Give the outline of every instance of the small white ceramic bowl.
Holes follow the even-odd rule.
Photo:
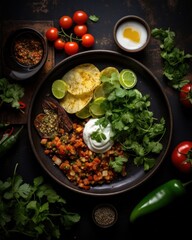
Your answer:
[[[144,49],[148,44],[150,40],[151,34],[150,28],[146,21],[139,17],[134,15],[130,15],[122,18],[118,20],[114,27],[114,33],[113,31],[114,37],[115,43],[116,43],[118,47],[127,52],[138,52]]]

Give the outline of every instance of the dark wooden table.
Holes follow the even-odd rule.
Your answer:
[[[47,0],[37,0],[33,1],[27,0],[8,1],[2,0],[0,9],[1,27],[1,33],[4,33],[6,23],[11,21],[18,25],[18,20],[30,25],[35,21],[41,21],[44,23],[51,20],[55,26],[58,26],[58,19],[64,15],[71,15],[76,10],[81,9],[86,11],[90,15],[94,14],[100,18],[97,23],[89,23],[89,31],[95,36],[96,42],[93,49],[103,49],[116,51],[137,59],[147,67],[159,80],[169,100],[172,110],[174,123],[172,141],[168,152],[163,162],[157,172],[148,180],[143,184],[135,189],[118,195],[107,197],[93,197],[77,194],[56,184],[44,171],[36,159],[31,148],[28,136],[27,128],[27,124],[24,119],[25,128],[19,140],[11,152],[6,155],[6,160],[1,158],[0,165],[0,178],[4,179],[12,175],[16,163],[19,162],[18,173],[22,175],[25,181],[30,182],[35,177],[41,175],[66,199],[71,209],[81,214],[81,220],[70,232],[65,232],[62,239],[73,240],[86,240],[90,239],[95,240],[114,239],[129,240],[141,238],[146,239],[167,238],[168,233],[171,238],[181,236],[183,239],[191,233],[192,201],[192,191],[188,190],[185,196],[159,211],[145,217],[134,224],[130,224],[129,219],[129,215],[132,209],[138,201],[156,187],[173,178],[175,178],[186,181],[191,179],[191,175],[187,176],[178,172],[172,165],[170,161],[170,155],[174,147],[180,142],[186,140],[192,141],[192,115],[191,111],[187,111],[180,105],[177,92],[168,86],[166,81],[162,75],[162,65],[158,41],[152,38],[148,47],[142,52],[138,54],[126,54],[119,50],[115,44],[113,38],[113,29],[114,25],[118,19],[126,15],[137,15],[145,19],[152,28],[156,27],[169,28],[176,32],[176,45],[187,53],[192,53],[192,34],[191,27],[192,17],[191,13],[192,5],[192,0],[151,0],[147,1],[141,0],[108,0],[81,0],[55,0],[51,1]],[[100,229],[96,227],[92,220],[91,215],[94,206],[103,202],[112,203],[117,209],[119,216],[117,223],[113,228],[107,229]],[[52,60],[52,67],[66,57],[63,53],[55,52],[55,56]],[[187,77],[192,80],[192,66]],[[3,42],[5,35],[0,34],[1,42]],[[3,72],[1,68],[1,77]]]

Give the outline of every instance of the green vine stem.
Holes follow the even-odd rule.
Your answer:
[[[65,41],[66,40],[69,40],[70,42],[73,41],[81,41],[81,38],[76,37],[78,36],[74,37],[72,32],[69,36],[66,32],[65,32],[63,28],[62,27],[60,33],[59,31],[59,36],[63,37]]]

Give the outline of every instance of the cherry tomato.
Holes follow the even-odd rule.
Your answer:
[[[65,42],[60,38],[58,38],[58,39],[54,41],[54,45],[55,49],[59,50],[63,50],[65,45]]]
[[[85,24],[88,19],[88,17],[87,13],[81,10],[76,10],[78,11],[75,11],[72,18],[73,18],[73,20],[75,23],[80,25]]]
[[[174,149],[171,156],[171,160],[173,164],[176,168],[182,172],[186,173],[191,172],[192,168],[192,142],[190,141],[182,141],[184,142],[180,142]]]
[[[68,55],[72,55],[76,54],[79,50],[79,45],[75,42],[66,42],[64,48],[66,54]]]
[[[78,37],[82,37],[85,33],[86,34],[88,29],[86,25],[76,25],[74,28],[74,32]]]
[[[183,105],[188,108],[192,108],[192,83],[188,83],[184,85],[181,89],[179,95],[180,100]]]
[[[69,16],[62,16],[59,20],[59,25],[64,29],[68,29],[72,26],[73,22],[72,18]]]
[[[46,38],[50,41],[55,41],[58,37],[59,32],[57,28],[53,27],[49,28],[46,32]]]
[[[82,45],[87,48],[88,48],[94,45],[95,40],[93,36],[93,35],[86,33],[88,34],[84,34],[82,37]]]

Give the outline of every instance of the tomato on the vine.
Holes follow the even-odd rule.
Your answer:
[[[72,18],[69,16],[65,16],[67,15],[63,16],[59,19],[59,25],[64,29],[68,29],[72,26],[73,22]]]
[[[54,41],[58,38],[59,34],[59,33],[58,29],[54,27],[50,27],[46,32],[46,34],[45,34],[47,39],[50,41]]]
[[[88,48],[94,45],[95,40],[92,34],[86,33],[88,34],[84,34],[82,37],[82,45],[87,48]]]
[[[85,24],[88,19],[88,14],[86,12],[81,10],[76,10],[78,11],[75,11],[72,18],[75,23],[81,25],[81,24]]]
[[[64,48],[66,54],[68,55],[72,55],[76,54],[79,50],[79,45],[75,42],[66,42]]]
[[[174,149],[171,156],[171,160],[173,164],[176,168],[182,172],[183,172],[187,173],[192,171],[192,141],[182,141],[184,142],[180,142]]]
[[[65,42],[60,38],[58,38],[58,39],[54,41],[54,45],[55,49],[59,50],[63,50],[65,45]]]
[[[184,106],[188,108],[192,108],[192,83],[188,83],[184,85],[181,89],[179,95],[180,101]]]
[[[88,29],[86,25],[85,24],[83,25],[75,25],[74,29],[73,30],[76,35],[76,36],[81,37],[85,34],[86,34]]]

